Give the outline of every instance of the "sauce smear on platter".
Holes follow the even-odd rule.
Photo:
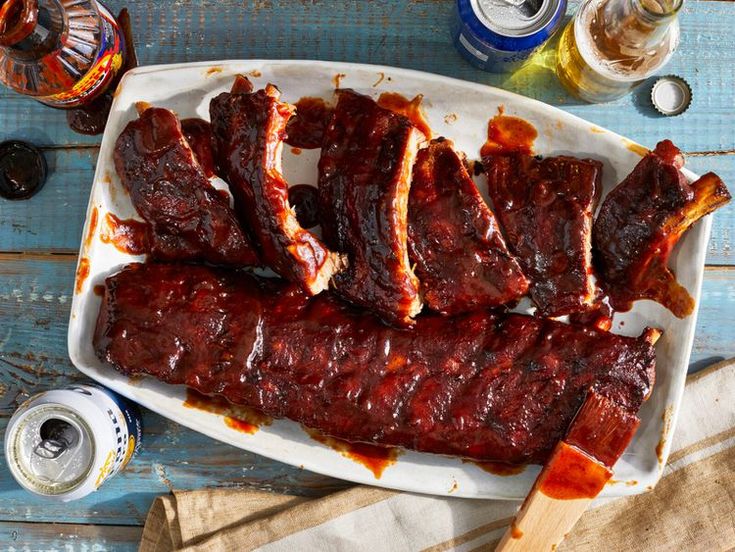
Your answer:
[[[313,439],[333,449],[338,452],[343,456],[356,462],[364,466],[372,472],[376,479],[380,479],[385,469],[395,463],[401,451],[396,448],[384,447],[363,443],[353,443],[324,435],[312,429],[304,428],[311,437]]]
[[[499,462],[487,462],[473,461],[464,459],[462,463],[471,463],[483,470],[494,475],[503,476],[513,476],[522,473],[526,468],[525,464],[516,465]]]
[[[429,140],[433,137],[432,131],[422,107],[423,95],[419,94],[410,100],[401,94],[390,92],[384,92],[380,96],[377,102],[379,106],[404,116],[407,117],[414,126],[425,135],[426,139]]]
[[[255,434],[263,425],[270,425],[273,419],[254,409],[229,403],[230,402],[221,397],[211,397],[197,392],[191,389],[187,389],[186,399],[183,404],[185,407],[192,408],[224,416],[224,423],[229,427],[238,431],[249,434]]]
[[[515,153],[532,154],[534,143],[538,133],[534,126],[526,120],[512,116],[504,115],[504,107],[500,106],[496,115],[488,121],[487,140],[481,149],[481,156],[506,153]]]
[[[146,254],[149,250],[149,228],[147,223],[132,219],[121,219],[111,213],[106,213],[105,218],[105,226],[100,236],[100,240],[104,243],[111,244],[119,251],[127,254],[136,255]]]

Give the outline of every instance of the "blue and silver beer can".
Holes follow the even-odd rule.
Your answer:
[[[65,389],[53,390],[36,395],[23,403],[9,421],[5,438],[5,456],[10,472],[22,487],[38,495],[66,502],[84,497],[98,488],[106,481],[123,469],[139,449],[142,435],[142,424],[140,412],[136,406],[108,389],[95,385],[75,385]]]
[[[567,0],[456,0],[452,32],[454,44],[460,53],[472,64],[483,70],[499,73],[513,71],[517,69],[554,34],[561,25],[566,11]]]

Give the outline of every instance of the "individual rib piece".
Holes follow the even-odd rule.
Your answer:
[[[418,153],[414,169],[408,207],[408,234],[409,258],[415,265],[415,271],[420,281],[424,300],[431,309],[446,314],[455,314],[483,307],[495,307],[518,299],[527,292],[529,283],[518,264],[508,251],[494,216],[485,203],[451,141],[439,137]]]
[[[389,323],[401,326],[409,325],[422,306],[416,277],[410,267],[407,252],[407,206],[414,158],[422,135],[407,118],[380,107],[369,97],[347,89],[337,91],[338,100],[333,117],[325,133],[319,165],[319,209],[325,241],[335,250],[348,253],[350,266],[334,278],[335,288],[341,296],[354,303],[373,310]]]
[[[117,139],[114,152],[116,170],[138,213],[150,226],[151,255],[156,259],[170,261],[205,261],[210,263],[236,266],[259,265],[257,252],[239,225],[227,199],[222,197],[211,185],[203,169],[196,159],[182,132],[181,126],[175,114],[167,109],[149,107],[143,111],[138,119],[129,123]]]
[[[639,338],[626,337],[518,314],[497,314],[484,310],[451,318],[439,315],[420,316],[413,330],[392,328],[325,293],[310,299],[290,285],[206,266],[131,265],[108,279],[94,337],[96,355],[126,375],[148,374],[172,384],[185,384],[203,393],[220,395],[237,404],[258,408],[268,415],[289,418],[328,435],[348,440],[484,460],[517,463],[543,461],[563,434],[590,388],[635,412],[650,393],[654,380],[656,330],[648,330]]]
[[[203,119],[197,118],[189,118],[181,121],[182,131],[197,160],[208,178],[216,175],[216,169],[212,144],[212,139],[211,124]]]
[[[614,307],[618,310],[628,310],[634,300],[649,299],[659,302],[681,319],[693,311],[694,301],[685,288],[680,285],[667,265],[671,251],[685,231],[698,220],[728,202],[731,196],[720,178],[712,173],[707,173],[691,185],[680,170],[684,163],[682,154],[671,141],[665,140],[658,143],[654,151],[648,153],[619,185],[607,195],[602,205],[593,230],[595,262]]]
[[[341,256],[332,252],[312,233],[300,226],[288,201],[288,185],[281,172],[281,156],[286,125],[293,112],[293,107],[279,100],[280,94],[276,87],[270,85],[253,93],[241,92],[223,93],[213,99],[209,106],[218,164],[230,186],[235,200],[235,208],[241,220],[251,228],[260,246],[263,261],[281,276],[296,283],[308,294],[314,295],[327,288],[333,275],[343,267],[344,262]],[[236,90],[247,90],[242,80],[236,81]]]
[[[531,279],[530,294],[542,315],[557,316],[586,310],[594,304],[596,291],[592,277],[591,246],[592,217],[601,191],[601,178],[602,164],[595,160],[561,156],[542,159],[519,153],[483,155],[483,164],[488,177],[488,191],[510,249],[517,257],[526,275]]]

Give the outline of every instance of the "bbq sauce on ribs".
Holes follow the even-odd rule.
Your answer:
[[[409,264],[407,248],[407,208],[413,163],[422,134],[403,116],[380,107],[370,97],[346,89],[337,91],[338,101],[331,121],[326,130],[319,165],[319,216],[325,241],[335,250],[348,253],[349,267],[334,277],[334,286],[340,296],[355,304],[371,309],[387,322],[400,326],[408,326],[421,309],[418,281]]]
[[[222,197],[212,186],[184,136],[181,126],[175,114],[167,109],[149,107],[143,111],[138,119],[129,123],[117,139],[114,152],[115,167],[123,185],[128,192],[136,210],[149,225],[148,240],[153,258],[168,261],[203,261],[215,264],[242,266],[259,264],[257,252],[239,225],[227,199]]]
[[[694,301],[685,288],[680,285],[667,265],[671,251],[686,230],[698,220],[728,202],[732,198],[721,179],[713,173],[707,173],[691,185],[680,170],[684,163],[682,154],[671,141],[665,140],[658,143],[654,151],[648,153],[622,182],[606,196],[594,225],[593,233],[595,262],[615,310],[629,310],[634,300],[649,299],[659,302],[680,318],[690,315],[694,308]]]
[[[288,122],[286,129],[287,136],[284,141],[291,146],[306,149],[313,149],[322,147],[324,133],[331,119],[333,110],[323,99],[314,97],[302,97],[295,103],[296,113]]]
[[[293,106],[280,101],[280,93],[274,85],[250,94],[242,79],[235,82],[235,92],[218,94],[209,105],[218,164],[230,186],[235,200],[235,208],[240,218],[253,232],[259,245],[263,261],[281,276],[297,284],[308,294],[315,295],[327,288],[333,275],[344,267],[344,260],[342,256],[331,251],[311,232],[301,227],[288,201],[288,185],[281,172],[281,157],[286,125],[294,110]]]
[[[602,163],[595,160],[561,156],[541,159],[522,153],[484,154],[483,165],[487,174],[489,194],[510,249],[517,256],[525,274],[531,279],[530,294],[541,315],[556,316],[588,310],[594,303],[596,292],[592,276],[591,246],[592,218],[601,190]]]
[[[208,178],[210,178],[216,174],[216,169],[212,144],[212,138],[211,125],[209,122],[199,118],[189,118],[181,121],[182,130],[197,160]]]
[[[494,216],[485,203],[466,169],[462,158],[454,149],[451,141],[440,138],[418,152],[409,198],[408,213],[408,234],[409,256],[420,282],[424,300],[431,309],[446,314],[455,314],[479,308],[499,306],[518,299],[527,292],[529,283],[517,262],[508,251]]]
[[[451,318],[439,315],[420,316],[413,330],[390,328],[374,317],[339,301],[329,292],[310,299],[291,284],[203,266],[135,264],[108,278],[94,336],[95,354],[124,374],[147,374],[172,384],[184,384],[204,394],[223,396],[235,404],[257,408],[267,415],[288,418],[339,439],[498,462],[519,463],[544,461],[565,431],[590,388],[635,412],[650,393],[654,380],[654,330],[648,330],[638,339],[518,314],[498,314],[483,310]]]

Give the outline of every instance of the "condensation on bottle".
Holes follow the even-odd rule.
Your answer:
[[[561,35],[557,52],[556,72],[563,85],[574,95],[586,101],[595,103],[615,100],[625,95],[651,75],[658,71],[668,62],[678,45],[680,33],[677,15],[683,0],[588,0],[582,3],[574,18],[569,22]]]

